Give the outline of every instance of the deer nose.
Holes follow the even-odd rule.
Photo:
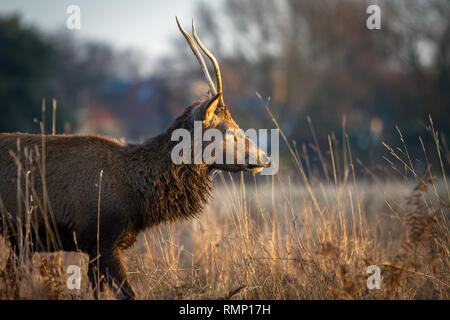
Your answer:
[[[270,166],[271,161],[270,157],[269,157],[264,153],[263,152],[261,159],[261,164],[262,164],[267,167],[268,166]]]

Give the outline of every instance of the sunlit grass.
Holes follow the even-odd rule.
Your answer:
[[[236,176],[220,173],[213,178],[216,185],[213,199],[206,210],[195,219],[158,227],[142,234],[136,243],[123,257],[131,284],[136,292],[137,299],[432,299],[450,299],[449,236],[450,198],[441,143],[430,117],[430,131],[433,136],[440,167],[433,170],[429,164],[430,156],[424,145],[422,156],[428,165],[425,175],[419,175],[415,170],[400,130],[402,145],[397,147],[386,146],[387,153],[384,157],[393,172],[404,175],[404,179],[381,179],[369,171],[370,179],[359,180],[355,172],[355,166],[368,170],[360,160],[353,159],[348,138],[344,131],[343,151],[338,155],[333,147],[333,136],[329,136],[329,151],[323,153],[320,162],[329,180],[310,176],[305,165],[306,154],[302,154],[282,135],[287,143],[296,169],[289,176],[282,172],[278,175],[266,178],[244,179],[244,175]],[[87,280],[87,256],[73,253],[35,254],[31,263],[22,256],[8,262],[9,250],[4,242],[0,242],[0,297],[4,299],[93,299],[93,292]],[[68,290],[66,284],[68,264],[81,264],[83,272],[82,290]],[[382,279],[380,289],[369,290],[366,285],[369,265],[380,266]],[[107,292],[101,298],[113,298],[112,292]],[[337,158],[341,161],[340,172],[336,165]]]

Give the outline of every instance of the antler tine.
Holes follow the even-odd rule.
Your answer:
[[[176,21],[181,32],[184,36],[188,43],[192,51],[196,57],[198,61],[201,66],[202,70],[210,88],[213,95],[217,93],[215,86],[210,76],[209,72],[203,59],[194,42],[191,37],[184,29],[181,25],[177,17],[176,16]]]
[[[218,92],[222,92],[222,80],[219,66],[217,61],[213,54],[205,47],[198,37],[196,32],[195,23],[194,19],[192,19],[192,31],[194,38],[200,47],[203,51],[208,57],[211,61],[214,67],[217,83],[218,88]],[[223,101],[223,97],[221,94],[220,101],[221,105],[224,105]]]

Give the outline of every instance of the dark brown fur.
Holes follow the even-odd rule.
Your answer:
[[[201,212],[209,197],[211,189],[210,170],[206,164],[192,165],[174,165],[169,155],[174,144],[170,139],[172,130],[180,127],[191,129],[192,109],[205,101],[201,101],[186,109],[165,132],[141,145],[126,144],[114,139],[96,135],[67,135],[45,136],[46,180],[50,212],[52,212],[61,244],[59,248],[50,248],[46,240],[44,222],[40,209],[33,213],[38,230],[34,242],[34,250],[40,251],[61,250],[69,251],[79,249],[89,255],[91,260],[97,256],[98,187],[101,169],[103,173],[101,189],[99,246],[100,258],[100,272],[107,278],[110,285],[114,282],[121,286],[120,298],[133,298],[134,294],[126,279],[125,273],[120,261],[120,252],[133,244],[139,232],[163,222],[192,216]],[[18,230],[13,227],[6,228],[5,225],[14,225],[17,212],[17,165],[10,153],[17,151],[17,140],[20,140],[21,149],[20,158],[25,163],[23,149],[42,151],[42,136],[20,133],[2,133],[0,137],[0,217],[0,230],[8,229],[8,239],[17,250],[18,246]],[[37,159],[34,163],[31,173],[34,187],[42,202],[42,182]],[[94,263],[89,266],[89,276],[94,285]],[[22,188],[25,183],[22,178]]]

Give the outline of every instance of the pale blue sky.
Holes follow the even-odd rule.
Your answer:
[[[0,14],[19,12],[26,22],[35,26],[44,31],[53,31],[59,28],[66,28],[66,20],[68,16],[66,10],[69,5],[78,5],[81,10],[81,30],[72,31],[79,37],[101,40],[111,43],[115,48],[122,49],[129,47],[137,49],[153,60],[169,52],[173,47],[171,43],[175,37],[180,36],[175,21],[175,15],[179,16],[185,25],[189,25],[199,0],[118,0],[114,1],[108,0],[41,0],[37,1],[27,0],[0,0]]]

